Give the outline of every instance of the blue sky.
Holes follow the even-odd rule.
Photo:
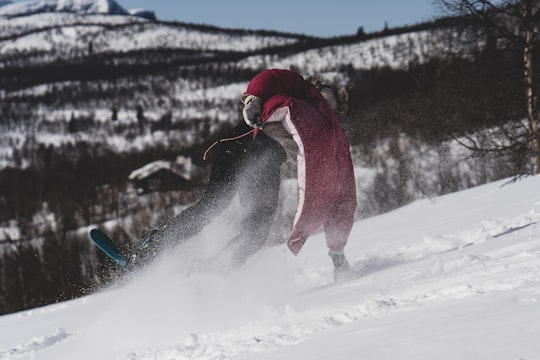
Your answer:
[[[132,8],[139,7],[153,9],[161,20],[176,20],[220,26],[224,27],[274,30],[320,36],[330,36],[354,34],[361,25],[368,32],[382,30],[387,22],[390,27],[412,24],[431,19],[435,14],[435,8],[430,0],[284,0],[260,1],[254,0],[117,0],[124,8]]]
[[[431,19],[437,14],[432,0],[274,0],[268,1],[246,0],[115,0],[126,9],[137,8],[153,9],[160,20],[174,20],[233,28],[260,29],[280,31],[327,37],[332,36],[355,34],[361,25],[367,33],[383,29],[386,23],[391,27],[413,24]]]

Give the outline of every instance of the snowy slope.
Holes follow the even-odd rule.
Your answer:
[[[40,13],[53,12],[68,12],[80,14],[118,14],[125,15],[130,14],[114,0],[41,0],[39,1],[26,1],[17,3],[7,4],[0,10],[0,16],[17,17]]]
[[[0,25],[0,68],[5,61],[11,61],[26,54],[39,63],[54,63],[60,57],[68,62],[88,51],[88,42],[92,43],[93,54],[104,53],[109,55],[132,51],[141,51],[147,49],[191,49],[195,51],[253,51],[264,48],[293,44],[300,41],[300,37],[272,35],[261,35],[249,32],[221,32],[210,29],[196,30],[187,25],[153,22],[141,18],[114,13],[100,13],[106,6],[101,9],[96,6],[100,3],[92,3],[96,8],[87,10],[76,8],[84,4],[71,3],[73,11],[56,12],[56,3],[45,14],[33,9],[32,4],[27,5],[32,9],[14,9],[27,15],[2,19]],[[9,15],[13,7],[24,3],[17,3],[0,7],[0,17]],[[145,12],[140,9],[136,11],[141,14]],[[36,64],[31,61],[23,64]],[[22,62],[29,60],[23,57]],[[37,57],[36,52],[42,55]]]
[[[313,236],[296,259],[282,246],[271,248],[257,255],[241,269],[227,272],[184,275],[195,250],[188,244],[132,279],[126,279],[113,288],[81,299],[0,317],[0,358],[19,359],[311,359],[540,359],[540,349],[540,177],[534,177],[513,183],[498,182],[443,197],[418,201],[395,211],[356,223],[347,251],[354,266],[354,276],[348,281],[333,284],[330,263],[325,253],[324,239],[320,234]],[[198,253],[206,256],[216,250],[212,244],[228,237],[224,219],[200,235]]]
[[[114,0],[57,0],[57,11],[73,12],[77,13],[88,14],[98,13],[115,14],[121,14],[125,15],[129,13]]]

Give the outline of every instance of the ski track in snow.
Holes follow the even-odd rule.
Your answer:
[[[34,337],[28,341],[22,344],[7,350],[0,350],[0,358],[12,358],[10,357],[17,358],[22,355],[30,354],[32,356],[37,351],[42,349],[57,344],[72,335],[68,333],[63,328],[59,328],[51,335]]]

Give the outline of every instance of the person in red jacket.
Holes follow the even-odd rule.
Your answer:
[[[348,142],[336,115],[337,98],[334,90],[318,81],[311,82],[291,70],[272,69],[260,73],[251,80],[242,98],[244,123],[237,126],[233,131],[233,140],[219,143],[217,149],[218,153],[206,191],[198,202],[181,213],[168,226],[152,235],[152,243],[163,246],[171,238],[182,241],[196,234],[228,206],[235,194],[239,194],[243,212],[243,219],[238,236],[231,241],[228,247],[233,253],[233,261],[239,265],[265,245],[278,204],[280,181],[280,167],[288,159],[296,163],[299,191],[299,200],[292,228],[287,240],[287,245],[294,255],[298,254],[310,234],[323,226],[329,253],[334,265],[335,274],[346,270],[350,267],[344,252],[353,223],[356,206],[356,186]],[[236,137],[249,132],[250,127],[254,130],[252,136]]]
[[[243,116],[246,123],[276,140],[289,152],[293,151],[297,161],[297,170],[300,198],[292,230],[288,239],[287,245],[294,254],[298,254],[309,235],[323,225],[328,249],[336,269],[349,266],[343,253],[353,224],[356,207],[356,191],[353,167],[349,150],[349,143],[341,127],[335,112],[336,97],[329,88],[321,86],[318,90],[313,84],[294,72],[287,70],[272,69],[261,73],[253,78],[248,86],[243,99],[244,106]],[[296,146],[291,146],[291,138]]]

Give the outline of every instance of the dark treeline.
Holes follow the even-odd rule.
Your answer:
[[[351,94],[353,108],[350,123],[351,138],[354,143],[370,146],[371,141],[390,134],[396,130],[432,142],[437,142],[524,116],[524,107],[525,96],[522,91],[521,66],[521,55],[517,52],[499,50],[476,54],[475,59],[436,59],[423,64],[413,64],[406,70],[395,70],[384,68],[350,73],[352,81]]]

